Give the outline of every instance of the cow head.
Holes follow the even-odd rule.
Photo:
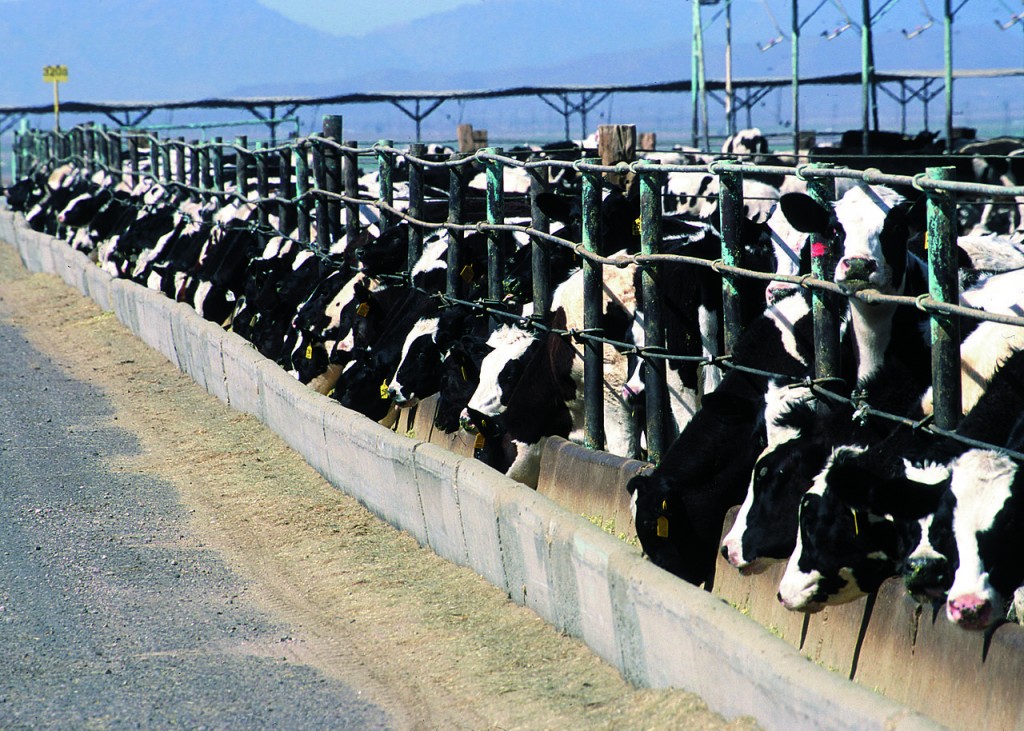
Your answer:
[[[438,343],[438,317],[423,318],[415,324],[406,337],[403,344],[400,362],[387,389],[398,407],[406,407],[414,405],[422,398],[437,392],[439,386],[440,366],[443,354]]]
[[[842,246],[843,254],[836,267],[834,279],[845,291],[854,292],[870,288],[886,294],[902,293],[906,271],[907,245],[911,235],[912,224],[910,202],[885,186],[861,185],[852,186],[829,210],[823,208],[807,195],[800,193],[786,194],[780,199],[786,219],[799,231],[832,238]],[[915,213],[923,209],[919,206],[914,208]]]
[[[486,417],[496,417],[502,414],[508,406],[511,395],[525,370],[532,352],[539,347],[542,341],[531,333],[516,326],[503,326],[490,335],[486,343],[492,350],[481,362],[479,383],[468,403],[468,408]],[[473,429],[473,422],[470,413],[464,413],[461,419],[464,428]]]
[[[984,629],[1005,616],[1009,601],[1017,587],[1024,583],[1024,564],[1020,561],[1024,551],[1024,486],[1019,462],[994,450],[968,450],[952,463],[950,489],[956,500],[953,516],[953,528],[959,559],[959,565],[948,593],[947,614],[949,620],[967,629]]]

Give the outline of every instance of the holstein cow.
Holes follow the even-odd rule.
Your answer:
[[[712,574],[725,512],[741,502],[755,460],[767,444],[763,410],[770,380],[759,371],[768,371],[799,380],[807,375],[813,354],[813,336],[808,294],[801,292],[772,306],[745,330],[734,350],[733,362],[758,369],[756,373],[737,368],[728,371],[717,389],[705,398],[702,405],[651,474],[634,477],[626,486],[632,497],[637,534],[646,555],[652,562],[691,583],[706,582]]]
[[[945,479],[944,465],[968,448],[960,442],[928,440],[920,431],[901,426],[885,439],[871,446],[852,441],[835,448],[800,506],[796,545],[780,590],[780,599],[790,608],[811,612],[827,604],[845,602],[877,589],[880,580],[902,572],[909,591],[924,602],[942,596],[955,563],[941,516],[927,517],[939,506],[937,501],[908,521],[893,520],[910,514],[910,509],[894,510],[897,495],[905,495],[908,482],[931,486]],[[961,436],[1001,446],[1013,442],[1019,406],[1024,405],[1024,358],[1015,354],[1024,346],[1024,328],[984,322],[964,342],[964,408],[967,415],[956,430]],[[847,518],[860,514],[870,531]]]

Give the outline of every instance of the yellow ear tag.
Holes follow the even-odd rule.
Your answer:
[[[364,318],[368,315],[370,308],[369,304],[366,302],[362,302],[358,307],[356,311],[357,315]]]
[[[474,449],[478,449],[482,448],[485,444],[485,438],[483,434],[478,433],[474,441]]]
[[[924,250],[927,251],[928,249],[928,242],[929,236],[927,231],[925,231],[924,234]]]
[[[475,275],[472,264],[467,264],[461,269],[460,276],[465,282],[469,283],[473,281]]]
[[[383,380],[380,390],[380,395],[381,399],[388,399],[390,395],[388,389],[388,385],[386,379]]]
[[[460,366],[460,371],[463,381],[468,381],[468,380],[464,366]]]
[[[857,510],[852,510],[853,520],[854,524],[855,534],[859,536],[859,528],[857,514]]]
[[[305,353],[305,357],[307,360],[311,360],[313,356],[313,352],[312,345],[308,344]]]
[[[254,314],[250,321],[249,326],[251,328],[254,326],[257,320],[258,316],[258,314]]]
[[[659,516],[657,520],[656,533],[657,537],[664,538],[668,538],[668,518],[665,516]]]
[[[637,217],[633,224],[633,235],[641,235],[641,218]]]

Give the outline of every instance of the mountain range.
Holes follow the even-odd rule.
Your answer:
[[[672,0],[491,0],[360,36],[335,36],[289,20],[253,0],[12,0],[0,3],[0,105],[47,104],[52,93],[40,76],[43,65],[67,64],[71,80],[61,88],[62,98],[80,101],[160,101],[242,96],[328,95],[362,91],[485,89],[524,85],[556,85],[642,83],[684,79],[690,76],[690,4]],[[774,34],[761,11],[733,11],[733,73],[736,78],[790,77],[789,40],[763,53],[757,47]],[[1019,66],[1019,43],[993,26],[968,21],[956,25],[955,56],[958,69]],[[942,35],[938,30],[908,42],[897,31],[875,36],[878,70],[939,69],[942,65]],[[801,43],[801,73],[810,76],[860,71],[859,37],[852,31],[831,42],[810,33]],[[720,78],[724,73],[724,49],[720,22],[706,37],[707,75]],[[859,92],[848,87],[841,95],[823,94],[820,103],[859,115]],[[1004,91],[1005,80],[988,86],[995,107],[1021,103],[1021,80]],[[785,117],[789,101],[779,101],[780,110],[761,108],[765,117]],[[976,107],[987,104],[984,91],[971,99]],[[689,104],[677,97],[671,104],[677,113]],[[941,116],[941,96],[932,121]],[[601,111],[609,119],[616,110]]]

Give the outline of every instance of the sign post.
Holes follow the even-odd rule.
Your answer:
[[[59,111],[59,83],[68,81],[68,69],[66,65],[49,65],[43,67],[43,79],[45,83],[53,83],[54,113],[55,120],[54,125],[54,130],[60,132]]]

